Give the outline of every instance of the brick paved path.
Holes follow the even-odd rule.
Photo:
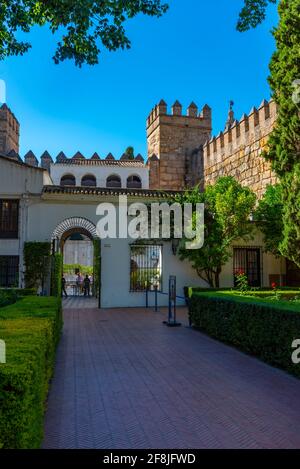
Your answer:
[[[140,309],[120,310],[77,309],[73,300],[73,307],[64,311],[65,324],[63,337],[58,352],[56,370],[50,393],[45,425],[44,448],[264,448],[300,448],[300,381],[255,359],[215,341],[196,331],[186,328],[170,329],[162,325],[163,314]]]

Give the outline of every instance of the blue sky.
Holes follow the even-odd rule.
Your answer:
[[[119,158],[127,146],[133,145],[136,151],[146,155],[146,138],[145,121],[153,106],[162,98],[171,106],[177,98],[185,108],[194,100],[200,108],[207,102],[212,108],[214,135],[223,129],[227,114],[229,100],[234,99],[236,117],[240,118],[243,112],[248,112],[253,105],[258,106],[263,98],[270,98],[270,93],[267,81],[269,61],[275,46],[270,31],[277,22],[276,6],[269,6],[266,22],[256,29],[242,34],[235,31],[235,24],[243,0],[169,0],[170,10],[162,19],[140,17],[127,23],[127,30],[132,43],[131,50],[112,53],[102,52],[99,65],[78,69],[71,61],[55,66],[51,58],[55,49],[55,37],[45,28],[36,28],[29,36],[33,46],[31,51],[22,57],[10,58],[0,64],[0,77],[7,82],[7,102],[21,123],[21,157],[31,148],[38,157],[47,149],[53,157],[62,150],[70,157],[78,150],[88,157],[96,151],[103,157],[111,152]]]

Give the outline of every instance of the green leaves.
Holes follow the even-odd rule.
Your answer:
[[[269,3],[273,3],[275,4],[277,0],[244,0],[244,6],[241,11],[239,17],[237,25],[237,31],[243,32],[256,27],[265,20],[266,13],[266,9]]]
[[[279,247],[283,237],[283,209],[282,188],[280,184],[274,186],[270,185],[268,186],[263,198],[259,202],[257,208],[254,214],[254,219],[264,236],[265,250],[277,256],[280,254]]]
[[[268,144],[269,150],[264,156],[272,162],[272,167],[280,178],[282,189],[282,196],[283,236],[279,248],[281,254],[293,261],[300,267],[300,146],[300,107],[295,90],[295,86],[300,77],[300,0],[281,0],[279,6],[280,22],[274,33],[277,49],[272,58],[270,66],[271,74],[269,80],[273,92],[273,96],[278,106],[278,116],[276,125],[270,137]]]
[[[222,177],[213,186],[207,186],[204,193],[199,192],[199,187],[190,192],[187,192],[177,200],[181,203],[205,203],[205,231],[204,246],[198,250],[189,250],[185,249],[185,240],[180,244],[179,254],[180,258],[189,260],[196,271],[201,278],[208,282],[211,287],[219,287],[219,278],[222,267],[228,261],[232,254],[231,250],[232,242],[238,239],[248,240],[252,237],[253,227],[250,218],[256,199],[255,195],[248,187],[243,187],[232,177]]]
[[[101,45],[110,51],[130,48],[131,43],[127,36],[123,25],[127,20],[141,13],[145,15],[161,17],[169,7],[160,0],[55,0],[43,0],[39,1],[29,0],[8,0],[0,2],[0,60],[12,55],[23,55],[31,46],[29,42],[23,42],[16,38],[19,31],[28,33],[34,25],[47,25],[53,33],[61,33],[61,38],[58,42],[56,51],[53,59],[56,64],[68,59],[74,60],[75,64],[80,67],[85,63],[93,65],[98,63]]]

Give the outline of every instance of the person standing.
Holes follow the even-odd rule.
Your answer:
[[[66,280],[64,276],[63,276],[61,281],[62,289],[62,297],[64,293],[65,297],[69,297],[68,296],[66,289]]]
[[[88,275],[86,275],[86,276],[83,283],[84,283],[84,296],[90,296],[90,284],[91,282]]]

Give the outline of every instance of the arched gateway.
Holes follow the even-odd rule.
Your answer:
[[[56,240],[60,242],[65,238],[67,232],[68,233],[83,232],[92,239],[98,239],[96,227],[92,222],[85,218],[79,217],[72,217],[65,220],[58,224],[52,234],[52,242]]]
[[[100,280],[100,255],[101,247],[100,240],[98,236],[95,224],[83,217],[70,217],[59,223],[54,230],[51,237],[52,249],[52,254],[54,255],[60,253],[63,257],[65,244],[69,239],[76,239],[76,235],[83,235],[91,241],[93,245],[93,292],[95,296],[99,298],[99,305],[100,303],[100,293],[99,288],[101,283]]]

